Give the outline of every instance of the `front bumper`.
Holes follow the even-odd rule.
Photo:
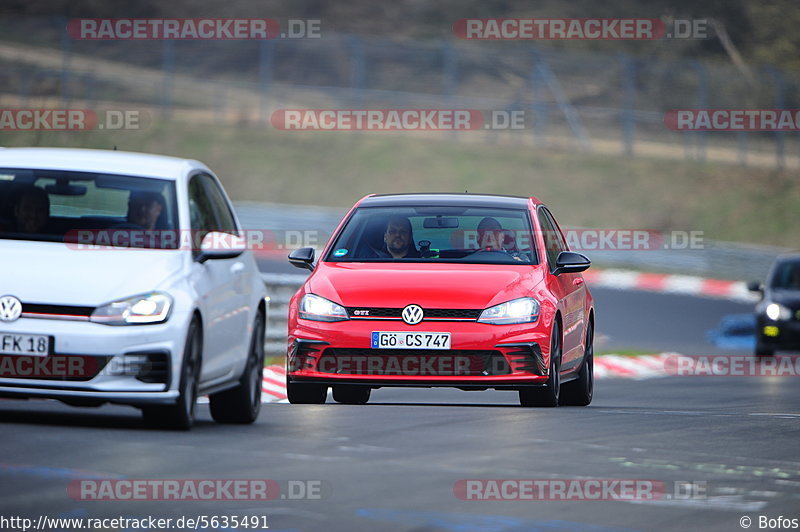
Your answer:
[[[542,385],[547,381],[549,362],[549,331],[538,323],[502,326],[491,325],[474,322],[424,322],[413,327],[401,322],[355,321],[329,323],[298,320],[298,325],[290,332],[287,371],[289,381],[326,384],[357,384],[374,387],[394,386],[405,387],[454,387],[462,389],[514,389]],[[451,350],[372,349],[370,340],[372,331],[421,332],[449,332],[451,336]]]
[[[86,321],[22,318],[12,323],[0,323],[0,333],[49,335],[53,338],[53,353],[47,357],[12,355],[0,355],[0,396],[20,398],[52,398],[69,402],[93,404],[108,402],[133,405],[164,404],[174,403],[178,396],[176,378],[179,372],[186,330],[183,321],[173,313],[169,321],[163,324],[135,326],[107,326]]]
[[[786,320],[776,321],[770,320],[762,315],[757,321],[757,331],[758,343],[764,347],[777,350],[781,350],[800,351],[800,320]]]

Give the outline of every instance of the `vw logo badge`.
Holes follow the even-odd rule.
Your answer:
[[[422,308],[416,304],[412,304],[406,306],[402,311],[402,318],[404,322],[410,325],[415,325],[419,323],[423,320],[424,313]]]
[[[20,301],[16,297],[10,296],[0,297],[0,321],[7,322],[12,322],[18,319],[22,312],[22,306]]]

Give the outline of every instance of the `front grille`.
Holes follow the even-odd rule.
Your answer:
[[[327,345],[327,342],[299,340],[293,343],[289,351],[288,371],[312,370],[316,367],[320,357],[322,349]]]
[[[66,355],[54,354],[44,357],[20,355],[0,355],[0,378],[27,379],[58,381],[89,381],[104,369],[112,356]]]
[[[62,319],[71,319],[88,320],[96,308],[85,306],[60,305],[33,303],[28,303],[22,302],[22,313],[23,317],[35,318],[36,317]]]
[[[489,350],[434,350],[347,348],[326,348],[319,360],[316,370],[324,373],[362,375],[407,376],[481,376],[510,374],[511,370],[505,358],[499,351]]]
[[[529,343],[527,344],[506,344],[502,346],[509,349],[506,353],[506,357],[510,363],[511,367],[514,372],[524,372],[533,373],[537,375],[546,375],[546,367],[539,345],[535,343]]]
[[[424,310],[426,318],[443,318],[466,319],[472,319],[476,320],[481,314],[482,310],[478,309],[431,309],[427,310]]]
[[[144,353],[129,353],[124,356],[119,367],[112,368],[115,374],[135,377],[138,380],[145,383],[155,383],[168,384],[170,373],[170,359],[168,353],[164,352],[146,352]]]
[[[477,320],[483,309],[437,309],[423,308],[424,316],[423,321],[430,319],[443,321],[452,320],[462,321],[471,320]],[[347,307],[348,316],[354,319],[393,319],[402,320],[402,308],[360,307]]]

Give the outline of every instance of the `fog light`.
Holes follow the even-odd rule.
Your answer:
[[[765,336],[774,337],[778,336],[779,332],[779,328],[776,326],[765,326],[763,329],[763,333]]]

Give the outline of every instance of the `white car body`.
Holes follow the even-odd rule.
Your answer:
[[[46,335],[52,337],[54,355],[87,355],[112,358],[97,375],[88,380],[64,380],[0,377],[0,396],[52,398],[75,404],[119,403],[142,407],[173,404],[177,400],[184,346],[191,321],[198,315],[202,329],[202,360],[197,393],[211,394],[235,387],[243,377],[257,312],[266,318],[267,292],[251,252],[246,250],[236,257],[198,261],[190,246],[174,249],[148,249],[126,248],[82,249],[59,242],[0,239],[0,296],[13,296],[22,303],[22,316],[12,321],[0,321],[0,334]],[[148,177],[174,181],[179,231],[190,230],[189,180],[199,172],[218,179],[205,165],[197,161],[154,155],[97,150],[36,148],[0,149],[0,168],[61,170]],[[96,308],[114,301],[154,291],[169,294],[174,299],[169,317],[164,323],[114,326],[55,311],[34,313],[24,311],[27,304],[50,305],[54,308],[85,307]],[[168,374],[163,382],[144,382],[129,374],[137,353],[168,353]],[[242,230],[226,195],[238,231]]]

